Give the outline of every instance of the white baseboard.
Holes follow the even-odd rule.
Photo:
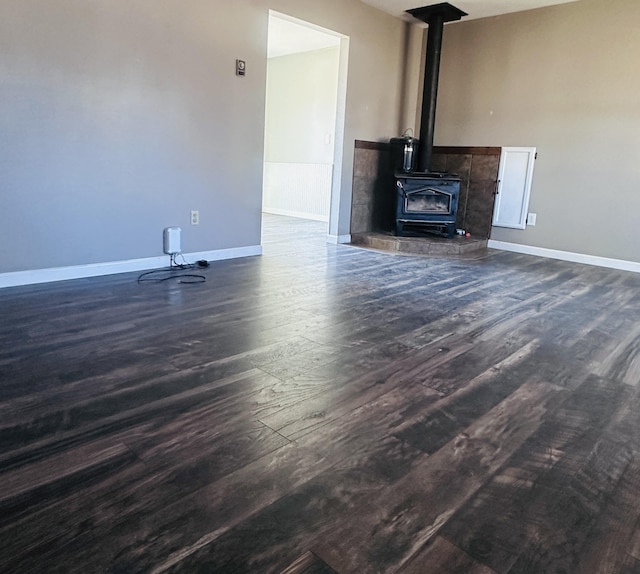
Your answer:
[[[165,267],[169,266],[169,255],[121,261],[92,264],[4,273],[0,274],[0,288],[28,285],[74,279],[85,278],[122,273],[147,270]],[[209,261],[214,261],[237,258],[261,255],[263,248],[259,245],[243,247],[190,253],[183,254],[186,262],[193,262],[203,259]]]
[[[562,260],[572,262],[640,273],[640,263],[636,262],[583,254],[551,249],[518,244],[494,240],[488,240],[488,247],[501,250]]]
[[[351,237],[350,233],[345,235],[328,235],[327,238],[327,243],[334,244],[346,244],[351,243]]]

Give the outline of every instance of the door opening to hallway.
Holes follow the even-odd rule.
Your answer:
[[[340,83],[341,65],[341,52],[349,48],[341,35],[281,14],[270,12],[269,24],[268,55],[266,94],[264,176],[263,183],[263,214],[285,216],[320,222],[322,230],[326,240],[332,209],[332,199],[339,199],[339,179],[335,169],[341,162],[344,116]],[[279,221],[283,222],[288,220],[271,217],[268,221],[263,217],[263,228],[270,229]],[[298,230],[311,230],[311,226],[300,225]]]

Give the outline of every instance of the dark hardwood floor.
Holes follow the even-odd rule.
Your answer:
[[[604,574],[640,572],[640,275],[502,252],[450,259],[393,255],[325,243],[324,225],[270,215],[266,220],[264,256],[212,263],[202,284],[138,283],[134,274],[0,290],[0,573],[185,572],[229,573]]]

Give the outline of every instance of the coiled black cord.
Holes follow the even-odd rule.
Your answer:
[[[170,254],[170,264],[169,268],[152,270],[138,275],[137,283],[148,282],[158,283],[170,280],[176,279],[179,284],[193,284],[206,282],[206,278],[204,275],[191,273],[183,273],[183,271],[195,269],[196,265],[186,262],[183,255],[180,253],[178,254]],[[178,255],[182,258],[183,263],[177,263],[176,257]]]

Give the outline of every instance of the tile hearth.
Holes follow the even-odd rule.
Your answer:
[[[379,232],[352,234],[351,243],[353,245],[391,252],[416,255],[447,256],[470,255],[484,255],[487,249],[488,239],[458,236],[451,238],[447,238],[435,236],[413,237],[398,237],[391,233]]]

